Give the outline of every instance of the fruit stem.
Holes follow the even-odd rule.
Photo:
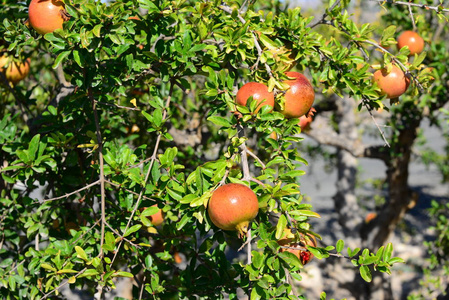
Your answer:
[[[242,239],[246,236],[249,228],[249,221],[245,221],[236,225],[236,230],[237,228],[239,238]]]

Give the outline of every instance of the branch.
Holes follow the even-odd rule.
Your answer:
[[[380,3],[387,3],[395,5],[405,5],[409,7],[409,8],[413,6],[414,7],[422,8],[428,10],[433,10],[439,13],[442,12],[449,12],[449,9],[445,9],[442,5],[438,6],[431,6],[423,4],[419,4],[401,1],[387,0],[369,0],[372,1]]]
[[[41,204],[45,202],[53,201],[58,200],[69,197],[70,196],[74,194],[78,193],[82,191],[90,188],[100,183],[100,180],[98,180],[94,182],[89,184],[88,185],[81,188],[77,190],[62,196],[52,198],[48,199],[43,199],[38,201],[41,203]]]
[[[100,184],[101,202],[101,235],[100,248],[100,252],[99,256],[102,257],[103,255],[103,251],[102,247],[104,242],[105,228],[106,221],[105,216],[105,181],[104,168],[103,149],[101,131],[99,118],[95,100],[92,93],[92,88],[88,88],[88,96],[91,101],[95,121],[96,129],[96,133],[98,148],[100,171],[100,176],[99,180]]]
[[[385,146],[366,146],[359,141],[352,141],[348,139],[344,136],[337,133],[325,122],[323,118],[317,117],[314,121],[314,125],[307,134],[311,138],[321,144],[332,146],[346,151],[350,153],[355,157],[377,158],[382,160],[385,162],[389,160],[388,151],[385,151]]]
[[[318,19],[314,22],[308,25],[310,26],[307,27],[313,28],[318,25],[323,23],[325,19],[326,19],[328,15],[327,12],[326,12],[322,15],[321,19]],[[327,10],[326,11],[331,11],[337,6],[340,4],[341,0],[338,0]]]
[[[162,134],[159,130],[157,137],[155,145],[148,170],[145,176],[144,182],[142,188],[135,205],[133,211],[132,211],[127,224],[123,231],[121,238],[123,238],[124,232],[125,234],[128,228],[129,228],[132,221],[134,215],[138,208],[143,197],[143,194],[146,189],[146,185],[149,179],[150,174],[155,161],[157,158],[157,154],[162,135]],[[170,81],[170,87],[169,94],[166,101],[163,112],[162,120],[165,121],[167,117],[167,111],[171,101],[172,96],[175,83],[174,81]],[[113,258],[111,264],[113,264],[116,258],[123,243],[123,239],[121,239]]]

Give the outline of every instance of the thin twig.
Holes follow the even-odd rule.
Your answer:
[[[105,105],[118,108],[123,109],[137,111],[141,111],[141,109],[132,107],[122,106],[114,104],[104,102],[96,101],[95,102],[102,105]]]
[[[97,139],[100,170],[100,176],[99,180],[100,182],[100,193],[101,201],[100,205],[101,209],[101,225],[100,248],[100,252],[98,256],[99,258],[103,258],[104,252],[103,247],[105,235],[106,214],[105,197],[105,183],[104,168],[103,149],[103,145],[99,118],[95,100],[93,96],[92,89],[93,88],[89,87],[88,92],[88,96],[91,102],[95,122],[96,130],[96,135]],[[98,298],[102,300],[103,290],[103,286],[100,284],[98,284]],[[102,274],[101,277],[103,281],[104,274]]]
[[[126,188],[121,185],[108,180],[105,180],[105,182],[109,184],[124,190],[127,192],[137,196],[140,194],[138,193],[133,191]],[[156,202],[156,200],[152,198],[146,196],[142,196],[143,199],[154,201]]]
[[[386,137],[384,132],[379,125],[376,120],[372,112],[372,110],[367,103],[367,101],[364,97],[362,100],[363,105],[367,108],[367,109],[374,123],[381,135],[385,143],[385,147],[386,145],[389,149],[390,147],[390,145]]]
[[[88,88],[88,95],[91,101],[95,121],[96,129],[96,133],[98,148],[100,171],[100,176],[99,180],[100,184],[101,204],[101,230],[100,253],[99,257],[103,257],[103,251],[102,247],[104,243],[105,227],[106,222],[105,213],[106,208],[105,207],[105,183],[104,168],[103,149],[103,145],[100,124],[100,122],[96,105],[91,88]]]
[[[413,31],[416,31],[416,26],[412,10],[411,6],[409,4],[408,8],[411,19],[411,20],[413,27]]]
[[[257,155],[254,154],[251,150],[247,149],[246,150],[247,154],[251,156],[261,165],[262,169],[266,169],[266,166]]]
[[[322,22],[327,18],[328,14],[326,13],[324,13],[320,19],[318,19],[314,22],[308,25],[310,26],[307,27],[313,28],[318,25],[323,23]],[[328,11],[332,11],[334,8],[340,4],[341,0],[337,0],[328,10]]]
[[[143,296],[143,292],[145,284],[144,284],[146,280],[146,275],[143,276],[145,277],[143,277],[140,289],[139,296],[139,300],[141,300]]]
[[[405,5],[411,7],[411,6],[416,7],[422,8],[428,10],[433,10],[437,12],[449,12],[449,9],[441,8],[443,6],[431,6],[423,4],[419,4],[408,2],[401,1],[385,0],[369,0],[372,1],[380,3],[387,3],[395,5]]]
[[[69,283],[69,279],[67,279],[67,280],[56,288],[44,295],[39,299],[41,300],[46,299],[48,297],[52,294],[57,290],[58,290],[64,286]],[[87,266],[73,277],[76,278],[82,274],[87,270]]]
[[[98,180],[85,186],[77,190],[70,193],[66,194],[65,195],[52,198],[48,199],[39,200],[39,202],[43,202],[41,203],[52,201],[58,200],[69,197],[74,194],[78,193],[82,191],[90,188],[100,183],[100,180]]]
[[[111,226],[110,225],[107,221],[106,223],[106,226],[114,233],[118,236],[122,237],[121,238],[122,239],[129,243],[131,245],[139,249],[142,247],[138,245],[129,240],[124,237],[116,230]]]

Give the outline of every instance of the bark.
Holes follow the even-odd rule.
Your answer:
[[[417,130],[419,127],[421,119],[416,119],[409,122],[407,126],[399,130],[397,141],[392,146],[390,159],[387,163],[388,200],[375,219],[362,229],[361,234],[364,241],[364,246],[374,250],[385,244],[393,231],[408,209],[414,206],[418,198],[418,194],[412,191],[409,187],[408,183],[409,171],[409,167],[412,149],[413,144],[417,136]]]

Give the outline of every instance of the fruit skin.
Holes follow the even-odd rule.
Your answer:
[[[239,89],[236,96],[236,103],[243,106],[246,106],[248,98],[252,96],[254,101],[257,101],[257,107],[255,113],[259,111],[262,106],[267,105],[274,107],[274,96],[273,92],[268,92],[268,88],[265,84],[254,82],[248,82]]]
[[[314,113],[316,112],[315,108],[312,107],[307,114],[304,115],[299,118],[299,124],[301,128],[301,132],[305,132],[309,131],[310,127],[311,122],[312,124]]]
[[[212,222],[218,227],[224,230],[234,231],[238,231],[241,238],[245,235],[248,229],[249,223],[252,220],[257,216],[259,207],[257,196],[250,188],[242,184],[234,183],[230,183],[219,187],[213,193],[208,204],[208,214]]]
[[[291,247],[289,248],[281,248],[279,252],[283,252],[287,251],[296,255],[300,260],[303,265],[305,265],[312,260],[314,256],[311,252],[307,250],[302,250],[308,245],[313,247],[317,246],[316,240],[314,236],[309,234],[305,235],[301,233],[297,234],[293,234],[289,228],[285,229],[282,237],[278,240],[278,244],[281,246]],[[297,249],[290,249],[292,248],[299,248]]]
[[[164,220],[164,218],[163,213],[161,209],[159,209],[158,212],[150,216],[149,215],[149,219],[153,225],[154,226],[158,226],[162,224]],[[157,205],[152,205],[155,206],[157,207]]]
[[[155,214],[148,216],[148,218],[152,224],[154,226],[158,226],[162,224],[164,220],[164,215],[161,209],[158,209],[158,210]],[[147,207],[143,207],[139,209],[142,213]],[[150,207],[157,207],[157,205],[155,204]]]
[[[405,46],[408,46],[410,52],[409,56],[413,56],[415,54],[419,54],[423,51],[425,44],[423,39],[417,32],[411,31],[405,31],[398,37],[397,42],[398,49],[400,49]]]
[[[407,90],[410,83],[410,80],[400,68],[395,65],[394,64],[389,74],[386,68],[381,69],[374,72],[374,80],[377,84],[381,91],[381,95],[387,95],[387,98],[396,98],[402,95]]]
[[[59,28],[63,29],[63,23],[67,18],[67,14],[64,7],[64,3],[62,1],[54,0],[32,0],[29,6],[29,23],[38,33],[43,35],[54,31]]]
[[[283,81],[291,87],[285,92],[284,99],[285,97],[284,109],[280,111],[286,118],[298,118],[304,115],[309,111],[313,104],[315,96],[315,94],[312,86],[308,79],[302,74],[298,72],[286,72],[285,74],[289,77],[293,77],[296,79],[288,80]]]
[[[0,71],[4,73],[7,80],[15,84],[22,80],[28,75],[30,68],[30,60],[29,58],[23,62],[16,63],[18,62],[13,61],[13,59],[5,55],[4,55],[0,57]],[[7,68],[5,65],[8,64]]]

